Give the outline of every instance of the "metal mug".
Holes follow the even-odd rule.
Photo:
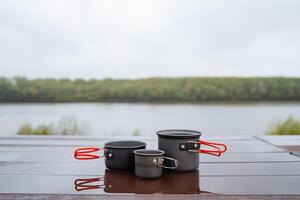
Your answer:
[[[161,150],[144,149],[134,150],[135,160],[135,174],[137,177],[146,178],[157,178],[161,176],[163,172],[163,168],[171,169],[175,169],[179,166],[179,162],[178,161],[174,159],[169,157],[165,157],[164,154],[165,152]],[[170,161],[174,164],[170,166],[165,165],[166,161]]]

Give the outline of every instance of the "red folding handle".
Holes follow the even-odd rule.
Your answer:
[[[79,148],[75,150],[74,154],[74,158],[78,160],[86,160],[97,159],[101,157],[101,156],[93,154],[89,154],[92,153],[96,152],[102,149],[100,148],[94,148],[87,147],[83,148]]]
[[[227,146],[225,144],[221,143],[211,142],[201,140],[196,143],[198,143],[204,145],[209,146],[215,149],[216,150],[208,150],[200,149],[195,152],[201,153],[210,154],[210,155],[219,156],[223,153],[227,151]],[[223,147],[223,149],[219,149],[221,148],[219,146]]]

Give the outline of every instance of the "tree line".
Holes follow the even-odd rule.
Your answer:
[[[278,77],[262,78],[258,77],[248,78],[226,77],[198,77],[176,78],[151,78],[131,80],[119,80],[107,79],[97,80],[93,79],[89,80],[78,79],[74,80],[64,79],[28,79],[23,77],[7,78],[2,77],[0,80],[0,102],[196,102],[244,102],[267,101],[300,101],[300,78],[288,78]]]

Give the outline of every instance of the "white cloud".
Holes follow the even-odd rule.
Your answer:
[[[104,1],[93,0],[85,1],[63,0],[28,1],[6,0],[0,2],[0,76],[25,76],[33,78],[39,77],[102,78],[106,77],[121,78],[135,78],[151,76],[262,76],[300,76],[299,66],[300,59],[297,54],[300,50],[300,13],[300,2],[296,0],[279,1],[275,0],[248,1],[244,0],[237,1],[197,0],[184,1],[174,0],[132,0],[124,1],[120,0]]]

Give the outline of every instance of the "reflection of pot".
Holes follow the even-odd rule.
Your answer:
[[[168,171],[164,172],[163,179],[162,177],[163,183],[163,187],[162,192],[165,194],[198,194],[200,193],[199,180],[199,172],[197,169],[196,171],[182,172],[176,172]]]
[[[126,171],[114,170],[110,170],[106,169],[105,172],[104,184],[105,186],[104,191],[108,193],[127,193],[146,194],[150,194],[159,192],[162,188],[162,179],[142,179],[135,177],[134,173],[133,173]]]
[[[162,177],[155,179],[144,179],[135,177],[134,173],[126,171],[112,170],[106,169],[104,178],[100,177],[83,179],[76,179],[74,183],[75,183],[75,190],[79,191],[88,190],[98,190],[104,188],[104,191],[108,193],[125,193],[148,194],[158,193],[169,194],[200,194],[199,181],[199,171],[181,172],[165,171]]]
[[[138,194],[148,194],[159,193],[162,189],[162,187],[163,183],[162,178],[154,179],[150,179],[136,178],[135,183],[135,193]]]
[[[135,177],[133,172],[124,171],[116,170],[110,170],[106,169],[105,172],[105,177],[85,178],[76,179],[74,182],[75,186],[74,185],[75,190],[79,192],[85,190],[95,190],[104,189],[105,192],[110,193],[134,193],[135,189]]]
[[[114,170],[110,170],[106,169],[105,171],[105,175],[104,182],[105,186],[104,191],[108,193],[134,193],[135,187],[135,178],[134,173],[126,171]]]

